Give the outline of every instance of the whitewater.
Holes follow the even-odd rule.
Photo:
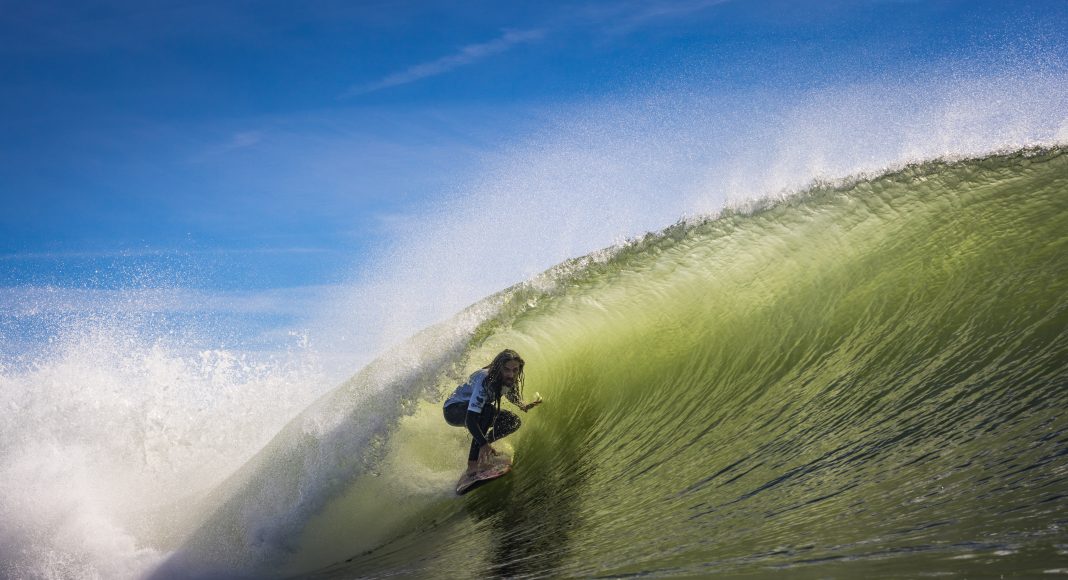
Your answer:
[[[292,349],[264,359],[246,353],[199,347],[195,328],[158,333],[145,290],[119,294],[135,315],[63,308],[63,321],[45,348],[0,368],[0,575],[13,578],[502,576],[539,577],[758,575],[788,571],[792,577],[1038,574],[1068,569],[1068,377],[1068,80],[1057,70],[850,86],[716,97],[660,92],[568,113],[488,165],[450,202],[377,256],[378,268],[320,305],[322,317]],[[517,463],[509,477],[460,499],[451,494],[468,439],[441,419],[442,396],[502,348],[517,349],[527,361],[527,389],[547,399],[508,441]],[[5,293],[5,316],[27,326],[58,308],[48,292]],[[507,229],[492,237],[469,236],[471,216],[507,213]],[[362,366],[340,382],[330,362],[347,353]]]

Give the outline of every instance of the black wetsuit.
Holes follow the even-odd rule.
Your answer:
[[[443,410],[446,423],[455,426],[465,426],[473,437],[469,452],[469,461],[477,461],[479,450],[482,446],[502,438],[516,431],[522,424],[517,414],[499,408],[500,396],[498,392],[485,394],[494,396],[484,397],[479,411],[470,410],[471,405],[469,401],[462,400],[463,395],[471,393],[470,382],[485,380],[484,370],[473,374],[468,384],[461,385],[454,394],[446,403]]]

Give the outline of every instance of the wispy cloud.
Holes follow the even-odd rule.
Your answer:
[[[602,33],[614,36],[626,35],[635,30],[664,22],[688,18],[695,14],[733,0],[667,0],[650,4],[643,0],[627,0],[619,3],[604,4],[596,3],[574,8],[567,19],[549,27],[554,29],[581,28],[595,27]],[[388,75],[376,81],[352,86],[343,94],[342,98],[359,96],[389,88],[412,83],[427,78],[447,73],[457,68],[470,65],[489,57],[505,52],[518,45],[539,41],[549,34],[545,28],[526,30],[508,30],[492,41],[464,46],[455,53],[430,61],[418,64]]]
[[[229,142],[225,146],[225,150],[230,150],[241,149],[253,146],[261,142],[264,136],[262,132],[256,131],[246,131],[234,134]]]
[[[637,29],[656,24],[689,17],[712,7],[732,1],[730,0],[673,0],[651,3],[640,0],[633,0],[606,5],[598,3],[588,5],[578,13],[591,23],[599,25],[603,32],[612,35],[626,35]]]
[[[446,73],[454,69],[472,64],[491,56],[505,52],[518,45],[537,41],[545,36],[544,30],[508,30],[500,37],[489,42],[464,46],[456,53],[427,62],[415,65],[371,83],[352,87],[342,96],[349,97],[362,95],[388,88],[407,84]]]
[[[201,151],[190,158],[190,161],[194,163],[200,163],[208,161],[232,152],[250,148],[259,145],[266,139],[266,135],[264,131],[256,130],[234,132],[225,141],[207,146]]]

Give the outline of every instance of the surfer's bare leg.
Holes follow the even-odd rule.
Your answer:
[[[491,445],[485,444],[478,448],[477,455],[473,458],[469,458],[467,468],[464,477],[474,477],[478,472],[487,467],[492,457],[498,453]]]
[[[469,480],[476,477],[479,472],[492,466],[492,458],[500,454],[491,445],[487,444],[482,446],[478,449],[477,456],[473,459],[469,458],[466,470],[461,477],[461,481]]]
[[[489,444],[481,446],[477,463],[483,467],[483,468],[488,467],[492,464],[494,458],[500,453]]]
[[[467,480],[476,477],[479,472],[490,466],[490,459],[499,453],[488,444],[480,447],[477,458],[473,459],[469,459],[465,473],[462,475],[461,480]]]

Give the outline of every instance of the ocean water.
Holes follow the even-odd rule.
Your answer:
[[[502,249],[520,258],[552,246],[533,272],[487,272],[479,294],[439,292],[432,263],[451,271],[441,284],[458,287],[474,278],[443,255],[496,255],[502,247],[465,247],[445,233],[456,225],[444,218],[385,261],[404,274],[342,304],[369,305],[370,323],[332,318],[347,334],[383,332],[390,347],[338,385],[312,340],[266,360],[223,349],[183,348],[183,338],[152,336],[152,314],[108,318],[68,307],[70,324],[33,358],[0,370],[0,576],[13,578],[522,577],[706,576],[747,577],[1027,577],[1068,572],[1068,165],[1064,81],[1027,82],[1034,94],[1000,81],[921,98],[917,89],[875,117],[858,114],[883,101],[876,90],[848,102],[817,94],[746,137],[738,165],[720,164],[722,143],[694,152],[707,135],[640,110],[637,115],[669,127],[636,126],[592,141],[565,137],[509,157],[520,169],[489,174],[473,205],[545,189],[548,207],[525,206],[516,246]],[[516,458],[511,475],[461,498],[451,493],[469,441],[464,430],[445,426],[439,409],[445,394],[502,348],[517,349],[527,361],[526,392],[546,399],[502,445]],[[604,191],[578,192],[588,170],[615,179]],[[621,227],[654,232],[611,243],[602,240]],[[38,310],[26,306],[15,318],[32,322]],[[919,103],[922,113],[906,122],[901,112]],[[606,198],[617,222],[602,224]],[[644,154],[676,142],[665,158]],[[571,209],[560,224],[551,220],[560,205]],[[691,197],[696,189],[717,192],[713,199]],[[780,148],[757,146],[776,134]]]
[[[1068,153],[1057,148],[1019,151],[963,161],[920,163],[880,177],[814,189],[786,200],[678,225],[557,273],[550,288],[527,284],[500,295],[498,311],[465,338],[430,328],[409,351],[441,352],[355,406],[341,403],[377,381],[375,364],[295,420],[226,486],[210,519],[156,574],[241,568],[236,546],[248,546],[250,506],[278,506],[254,531],[253,545],[286,574],[331,578],[391,576],[621,577],[635,575],[758,575],[787,571],[794,577],[918,576],[936,574],[1032,576],[1065,568],[1068,554]],[[466,441],[462,430],[442,427],[439,395],[502,348],[516,348],[528,361],[527,393],[540,392],[546,401],[508,442],[516,461],[512,475],[460,499],[450,494]],[[341,464],[350,472],[331,494],[301,492],[331,486]],[[355,440],[353,426],[389,439]],[[375,420],[393,422],[388,430],[365,428]],[[315,514],[306,521],[292,515],[302,509]]]

